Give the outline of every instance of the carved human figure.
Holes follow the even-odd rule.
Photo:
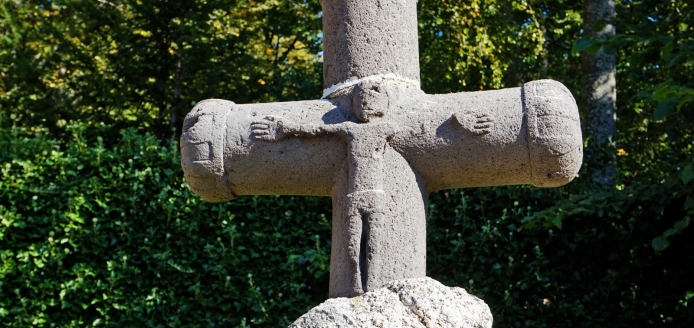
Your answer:
[[[364,292],[369,262],[366,258],[378,244],[370,242],[371,229],[383,228],[385,193],[383,189],[383,156],[390,140],[400,131],[397,124],[388,121],[387,115],[390,103],[387,87],[374,83],[364,83],[354,87],[352,102],[352,110],[359,123],[349,121],[333,124],[301,124],[279,116],[266,116],[263,120],[255,121],[251,124],[252,135],[259,140],[274,142],[290,137],[316,137],[335,135],[342,137],[348,144],[349,176],[350,180],[348,198],[349,255],[352,267],[352,285],[357,287],[350,296],[357,296]],[[487,114],[477,114],[473,112],[453,113],[453,120],[458,128],[473,136],[477,136],[490,133],[494,120]]]
[[[349,203],[348,224],[350,234],[348,247],[350,260],[352,267],[352,284],[357,287],[351,296],[362,295],[368,266],[366,257],[377,244],[369,242],[371,227],[382,226],[384,206],[383,173],[384,166],[383,157],[388,143],[398,132],[397,124],[387,121],[386,116],[388,109],[388,96],[386,91],[376,84],[367,84],[355,87],[352,109],[359,123],[348,121],[335,124],[299,124],[286,118],[268,115],[263,120],[252,122],[252,134],[257,140],[276,141],[289,137],[316,137],[334,135],[342,137],[348,144],[348,152],[350,184],[347,198]]]

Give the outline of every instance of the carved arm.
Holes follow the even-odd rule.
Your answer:
[[[348,125],[357,125],[352,122],[346,122],[335,124],[323,124],[319,125],[309,124],[299,124],[289,119],[276,116],[266,116],[263,120],[252,122],[251,127],[252,133],[256,139],[268,141],[276,141],[290,136],[299,137],[314,137],[323,136],[329,134],[345,134],[349,128]]]

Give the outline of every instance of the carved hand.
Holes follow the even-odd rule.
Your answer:
[[[492,129],[494,123],[494,119],[486,114],[466,113],[465,114],[459,113],[453,113],[452,120],[457,127],[463,130],[472,135],[482,135],[490,133]]]
[[[274,116],[266,116],[263,120],[251,122],[252,135],[257,139],[268,141],[274,141],[279,140],[294,132],[294,126],[293,122],[285,118]]]

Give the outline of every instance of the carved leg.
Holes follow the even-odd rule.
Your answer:
[[[351,206],[347,221],[348,230],[347,231],[349,235],[348,244],[348,250],[350,266],[351,282],[352,287],[349,297],[352,297],[360,295],[364,292],[362,281],[362,271],[361,267],[363,262],[362,255],[365,249],[362,249],[363,229],[363,215],[361,210],[356,206]]]
[[[426,215],[427,191],[420,177],[400,154],[388,147],[384,155],[388,168],[384,170],[384,194],[377,198],[377,203],[364,201],[364,197],[353,197],[359,193],[349,193],[348,163],[345,164],[338,175],[333,192],[333,220],[330,283],[330,297],[350,297],[360,290],[364,292],[373,291],[391,280],[424,277],[426,272]],[[357,228],[357,222],[368,223],[359,229],[361,234],[359,250],[360,255],[359,266],[355,267],[349,246],[357,240],[349,237],[358,235],[349,231]],[[355,203],[366,221],[357,220],[350,217],[351,209]],[[364,280],[356,281],[355,276],[363,276]],[[375,199],[374,194],[365,198]],[[368,247],[370,256],[366,257]],[[364,196],[370,193],[361,192]],[[375,207],[383,210],[376,211]]]
[[[384,186],[385,194],[382,199],[383,203],[375,206],[368,219],[367,238],[367,248],[369,256],[366,262],[366,282],[363,286],[365,292],[376,290],[391,280],[425,277],[426,273],[426,210],[428,193],[424,184],[418,174],[402,156],[388,147],[384,155],[384,163],[388,163],[384,173]]]
[[[333,219],[330,280],[330,297],[353,297],[364,293],[362,274],[365,264],[363,243],[364,235],[363,230],[365,226],[364,221],[366,205],[359,193],[350,193],[349,191],[352,187],[349,177],[349,162],[345,162],[338,175],[336,184],[333,190]]]
[[[365,226],[363,229],[362,247],[364,256],[362,279],[362,286],[365,291],[371,291],[380,287],[379,278],[382,275],[381,268],[382,263],[378,263],[381,257],[373,255],[382,253],[382,241],[381,239],[386,231],[384,228],[384,222],[386,219],[382,207],[374,207],[372,211],[365,216]],[[383,199],[383,197],[378,198]]]
[[[371,242],[371,231],[382,231],[385,192],[381,190],[369,190],[367,191],[359,191],[348,195],[350,212],[354,214],[349,216],[350,245],[350,255],[355,267],[353,280],[354,290],[352,296],[357,296],[366,291],[370,275],[379,275],[378,267],[371,264],[371,256],[369,255],[378,250],[379,244]]]

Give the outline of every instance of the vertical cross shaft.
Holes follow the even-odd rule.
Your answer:
[[[418,0],[321,0],[323,11],[324,58],[324,88],[328,88],[353,78],[359,79],[380,74],[392,74],[419,84],[420,79],[417,19],[416,6]]]
[[[333,239],[331,257],[330,297],[354,296],[379,287],[390,280],[421,277],[426,275],[426,209],[428,193],[420,176],[401,155],[387,145],[370,160],[358,158],[360,150],[389,134],[366,122],[370,129],[376,130],[381,136],[367,137],[350,143],[351,159],[340,174],[333,190]],[[370,77],[386,77],[404,82],[419,89],[419,67],[416,0],[322,0],[324,39],[324,85],[327,91],[324,96],[330,97],[331,87]],[[383,163],[389,163],[386,172]],[[367,184],[370,188],[359,188]]]

